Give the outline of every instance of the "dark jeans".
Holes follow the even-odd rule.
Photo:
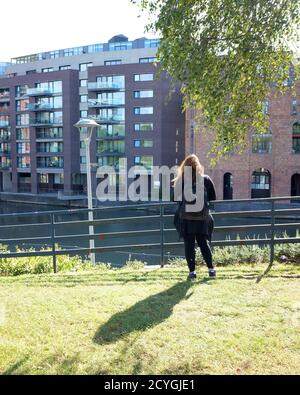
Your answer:
[[[208,269],[213,269],[212,252],[210,246],[209,241],[206,236],[199,234],[187,234],[184,238],[185,250],[185,254],[187,262],[190,272],[195,271],[195,241],[197,240],[198,245],[201,251],[203,258],[207,265]]]

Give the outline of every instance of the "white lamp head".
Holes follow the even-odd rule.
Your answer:
[[[94,128],[99,126],[99,125],[95,120],[91,119],[81,119],[73,126],[76,127],[78,129],[80,134],[83,139],[90,139],[91,137],[92,132]]]

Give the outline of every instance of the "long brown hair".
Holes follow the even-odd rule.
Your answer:
[[[176,185],[178,181],[182,179],[184,176],[184,171],[186,167],[190,167],[198,174],[202,176],[204,175],[204,168],[200,162],[199,158],[194,154],[190,154],[192,155],[187,156],[181,164],[178,169],[176,178],[173,181],[174,185]]]

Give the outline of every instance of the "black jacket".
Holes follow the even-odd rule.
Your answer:
[[[184,234],[200,234],[207,238],[211,241],[211,238],[214,226],[214,221],[210,212],[206,219],[202,220],[193,220],[183,219],[183,224]],[[208,202],[216,200],[216,195],[215,188],[213,182],[209,176],[205,175],[204,178],[204,184],[206,188],[207,192],[207,198]]]

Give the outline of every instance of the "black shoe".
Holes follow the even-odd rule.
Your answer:
[[[195,280],[197,278],[197,274],[195,273],[189,273],[188,278],[188,280]]]
[[[217,277],[216,270],[214,269],[209,269],[208,274],[209,274],[209,278],[211,278],[215,279]]]

